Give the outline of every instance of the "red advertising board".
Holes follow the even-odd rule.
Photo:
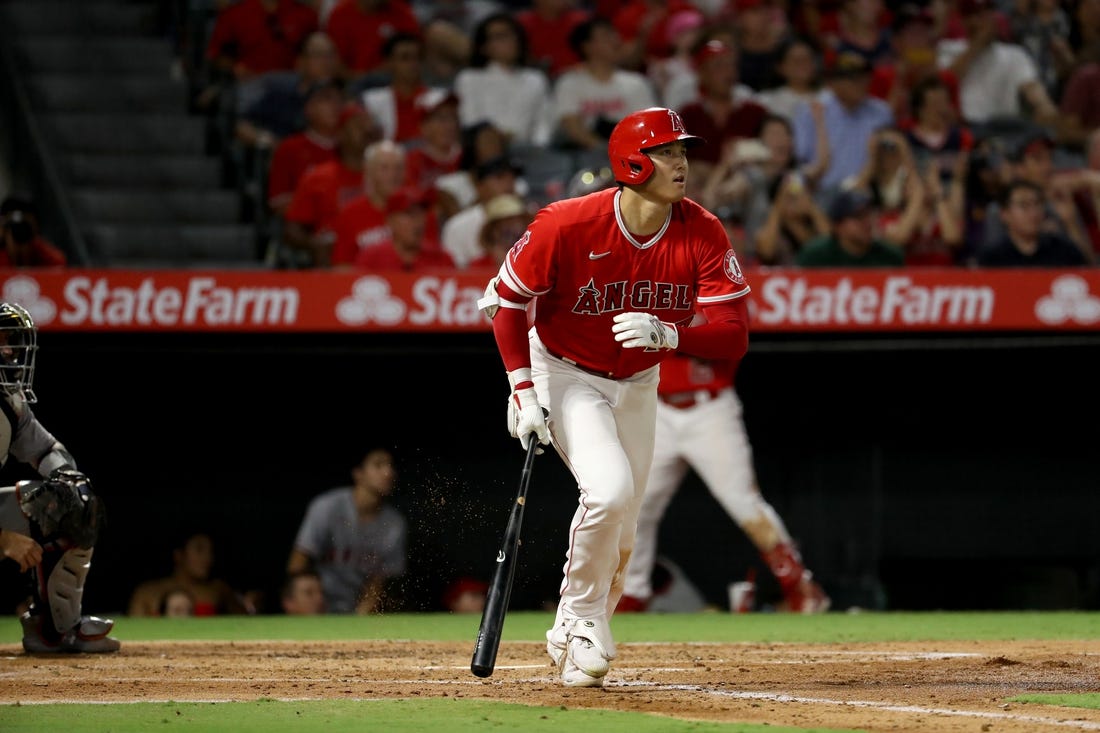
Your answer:
[[[385,274],[319,271],[240,271],[71,269],[0,270],[0,299],[26,306],[44,331],[309,332],[471,332],[488,330],[488,323],[475,306],[489,277],[487,273]],[[783,332],[1088,331],[1100,329],[1100,269],[1067,270],[875,269],[826,270],[760,269],[747,271],[755,332]]]

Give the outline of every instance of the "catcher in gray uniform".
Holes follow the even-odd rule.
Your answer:
[[[23,647],[29,653],[113,652],[121,648],[118,640],[108,636],[114,621],[82,614],[82,595],[98,532],[103,522],[103,508],[87,477],[77,469],[73,455],[42,426],[29,407],[36,399],[32,389],[37,348],[37,329],[29,313],[18,304],[0,303],[0,467],[13,458],[34,468],[43,479],[19,481],[14,487],[0,488],[0,525],[4,530],[30,536],[41,548],[41,559],[29,569],[32,582],[32,606],[22,615]]]

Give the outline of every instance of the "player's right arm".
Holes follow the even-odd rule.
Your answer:
[[[43,478],[47,478],[56,470],[63,468],[77,469],[76,460],[62,443],[55,438],[38,420],[29,406],[23,404],[17,414],[13,439],[9,450],[11,455],[18,460],[33,467]]]
[[[527,448],[529,434],[533,432],[541,444],[549,444],[549,434],[544,411],[538,402],[531,374],[528,309],[536,294],[517,272],[517,267],[523,272],[530,268],[532,259],[543,264],[547,258],[545,241],[553,241],[555,228],[548,225],[541,227],[548,234],[532,234],[547,217],[545,208],[521,239],[514,244],[496,276],[490,282],[479,306],[492,320],[494,335],[512,389],[508,405],[508,423],[510,434],[520,439],[523,449]]]

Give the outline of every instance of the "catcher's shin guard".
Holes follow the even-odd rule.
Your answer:
[[[23,645],[25,650],[34,653],[59,652],[110,652],[119,649],[119,642],[108,635],[113,626],[113,621],[92,616],[83,616],[81,612],[84,583],[89,570],[93,552],[91,548],[62,548],[50,542],[44,548],[42,563],[34,570],[35,580],[34,600],[31,609],[21,617],[24,632]]]

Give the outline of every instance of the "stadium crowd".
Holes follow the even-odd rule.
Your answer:
[[[1064,266],[1096,264],[1100,247],[1100,0],[928,0],[924,4],[871,0],[422,0],[207,0],[204,22],[192,25],[179,45],[195,49],[190,70],[196,108],[208,115],[242,190],[252,192],[252,216],[269,266],[416,270],[443,267],[493,269],[540,205],[614,184],[607,163],[606,138],[616,122],[634,109],[660,105],[679,111],[688,130],[708,140],[693,156],[689,195],[720,217],[743,263],[781,266]]]

